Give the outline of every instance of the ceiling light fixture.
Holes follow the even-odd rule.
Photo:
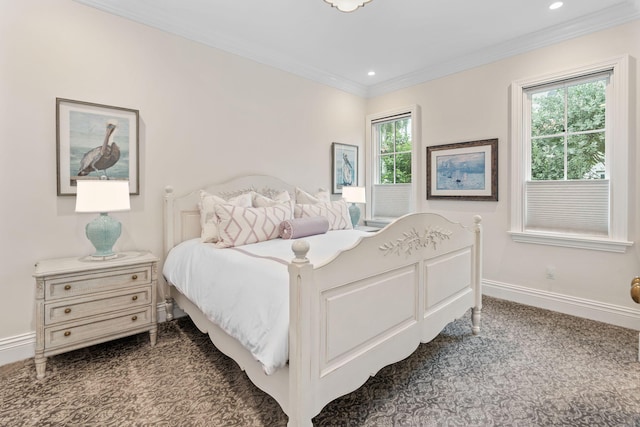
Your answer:
[[[324,0],[332,6],[343,12],[350,12],[354,11],[359,7],[363,7],[365,4],[370,2],[372,0]]]
[[[562,1],[558,1],[553,3],[549,6],[549,9],[554,10],[559,8],[563,6],[563,2]]]
[[[375,76],[376,72],[375,74],[375,71],[371,70],[373,71],[369,71],[368,74],[367,72],[368,76]]]

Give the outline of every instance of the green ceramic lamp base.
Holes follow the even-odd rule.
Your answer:
[[[117,254],[113,252],[113,246],[121,234],[121,223],[115,219],[111,217],[106,213],[100,213],[100,215],[86,225],[86,235],[97,251],[90,257],[93,259],[109,259],[117,257]]]
[[[361,212],[358,206],[357,207],[355,203],[352,203],[349,207],[349,213],[351,218],[352,226],[355,228],[359,222]]]

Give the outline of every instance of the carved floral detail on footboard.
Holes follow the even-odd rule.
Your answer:
[[[403,233],[403,237],[398,239],[394,242],[388,242],[378,248],[383,251],[385,256],[389,254],[395,254],[400,255],[402,252],[409,256],[414,251],[431,245],[435,251],[437,244],[444,240],[448,240],[452,233],[451,231],[435,227],[427,227],[421,235],[414,227],[411,231]]]

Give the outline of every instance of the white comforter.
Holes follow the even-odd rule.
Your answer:
[[[280,367],[285,366],[288,359],[289,281],[287,265],[294,257],[291,247],[293,240],[276,239],[235,248],[220,249],[209,243],[201,243],[199,238],[183,242],[172,249],[165,262],[163,272],[166,279],[191,301],[197,305],[206,317],[240,342],[263,366],[266,373],[270,374]],[[331,260],[338,251],[352,247],[366,232],[354,230],[340,230],[303,238],[310,243],[309,260],[316,267]]]

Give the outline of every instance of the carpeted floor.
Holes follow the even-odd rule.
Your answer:
[[[410,358],[382,370],[358,390],[327,405],[313,421],[315,426],[640,426],[640,364],[637,360],[638,332],[490,298],[485,298],[481,336],[471,336],[469,314],[451,324],[431,343],[421,345]],[[49,358],[46,379],[36,381],[34,362],[30,360],[0,367],[0,426],[286,426],[287,419],[274,400],[253,386],[236,364],[214,348],[207,336],[200,333],[187,318],[161,324],[157,346],[150,347],[147,333]]]

